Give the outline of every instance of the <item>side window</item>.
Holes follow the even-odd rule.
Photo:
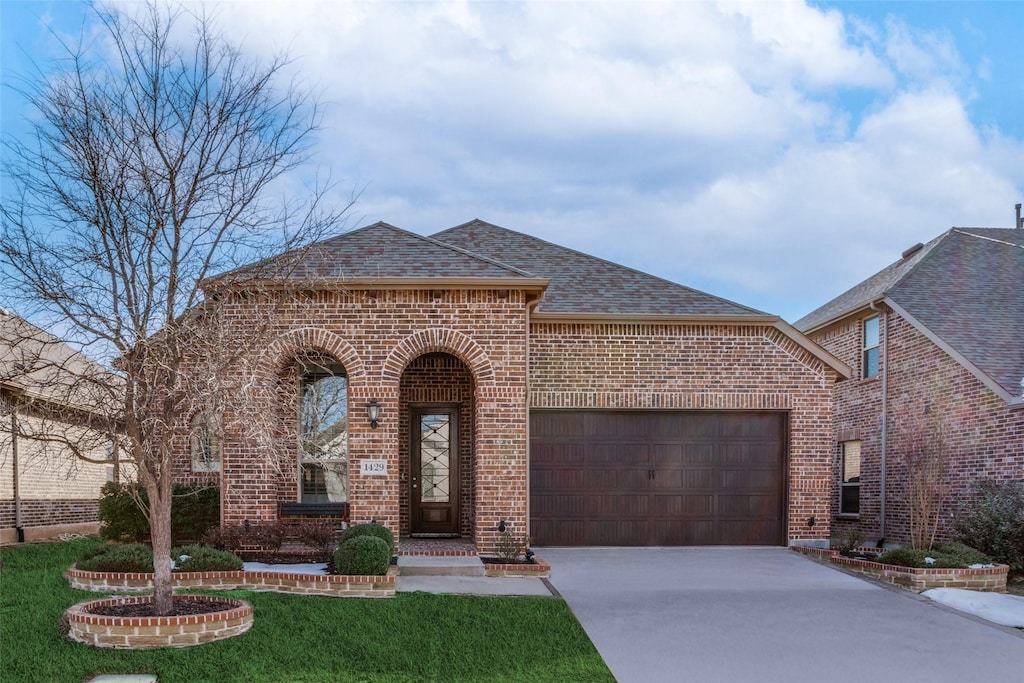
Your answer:
[[[305,366],[301,377],[300,414],[299,501],[305,503],[331,503],[348,502],[348,441],[347,380],[342,367],[330,365]]]
[[[863,321],[862,348],[862,378],[869,378],[877,376],[879,372],[879,345],[880,341],[879,316],[873,316]]]
[[[221,468],[221,442],[218,425],[212,414],[208,412],[199,412],[193,418],[190,425],[190,445],[192,465],[192,470],[196,472],[219,472]]]
[[[841,443],[841,464],[840,501],[839,514],[859,514],[859,508],[861,473],[861,441],[847,441]]]

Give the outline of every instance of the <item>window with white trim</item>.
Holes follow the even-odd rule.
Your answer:
[[[879,315],[864,319],[862,329],[862,378],[869,378],[879,375],[879,356],[880,336]]]
[[[192,471],[199,472],[219,472],[221,468],[222,451],[219,430],[216,420],[210,412],[203,411],[196,414],[192,419],[190,425],[190,445],[192,465]]]
[[[840,473],[841,471],[839,513],[846,515],[859,515],[861,472],[861,441],[847,441],[841,443]]]
[[[300,444],[299,471],[299,501],[303,503],[342,503],[348,501],[348,440],[347,379],[341,365],[316,363],[303,366],[301,375],[299,440]]]

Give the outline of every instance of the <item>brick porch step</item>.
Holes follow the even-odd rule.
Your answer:
[[[399,576],[486,576],[483,564],[478,556],[432,556],[400,555],[398,558]]]

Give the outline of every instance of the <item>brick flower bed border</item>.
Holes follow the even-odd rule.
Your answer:
[[[550,565],[545,562],[540,558],[534,557],[534,564],[500,564],[484,563],[485,573],[487,577],[521,578],[549,578],[550,574]]]
[[[211,613],[177,616],[145,617],[124,617],[92,614],[90,610],[101,605],[130,604],[150,601],[150,596],[134,596],[96,600],[77,604],[64,612],[69,626],[69,638],[94,647],[137,650],[164,647],[188,647],[221,640],[243,634],[251,628],[253,620],[253,607],[244,601],[213,596],[189,596],[189,600],[220,601],[231,603],[231,609]]]
[[[391,566],[385,576],[319,575],[262,571],[236,571],[171,573],[173,589],[191,589],[222,590],[245,589],[257,591],[341,597],[386,598],[395,596],[397,567]],[[138,593],[152,590],[153,574],[141,573],[92,572],[72,568],[66,571],[65,576],[73,588],[95,592],[121,592]]]
[[[793,550],[810,555],[873,577],[877,579],[898,585],[920,592],[934,588],[963,588],[973,590],[991,592],[1006,592],[1006,584],[1009,567],[1005,565],[997,565],[991,568],[968,569],[964,568],[914,568],[885,564],[869,560],[844,557],[836,550],[825,550],[793,546]]]

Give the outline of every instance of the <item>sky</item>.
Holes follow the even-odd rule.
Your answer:
[[[341,203],[358,194],[344,230],[382,221],[425,235],[477,218],[586,252],[794,321],[899,258],[901,251],[956,226],[1013,227],[1015,206],[1024,195],[1024,2],[479,2],[289,2],[209,2],[223,35],[254,60],[285,52],[293,59],[287,75],[318,93],[325,107],[324,129],[318,134],[314,172],[331,174]],[[76,41],[93,30],[86,6],[77,2],[0,0],[0,135],[23,138],[31,112],[12,84],[53,70],[62,39]]]

